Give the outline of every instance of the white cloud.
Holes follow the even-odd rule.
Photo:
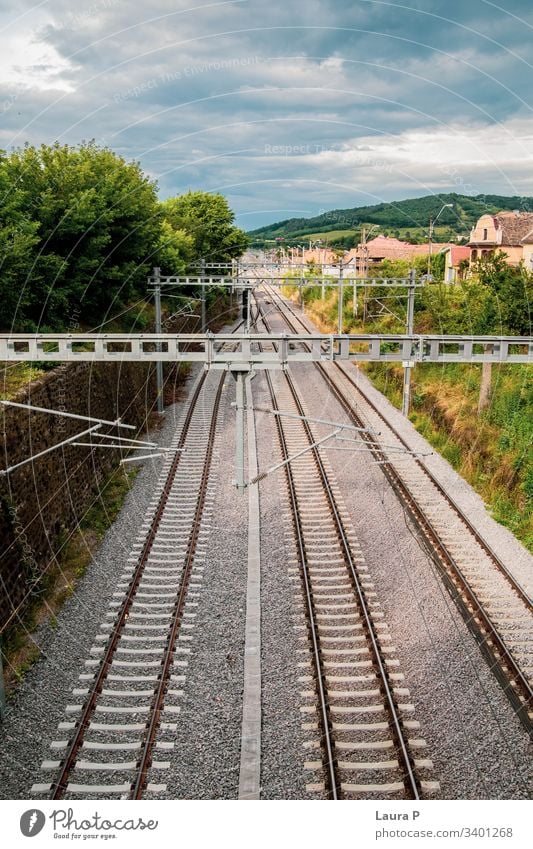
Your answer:
[[[31,89],[37,91],[45,91],[51,89],[62,91],[73,91],[74,87],[68,76],[74,70],[73,65],[59,54],[57,50],[40,36],[41,28],[51,22],[46,13],[38,9],[31,18],[26,17],[13,20],[7,25],[4,34],[4,44],[9,44],[9,49],[0,49],[0,79],[2,83],[21,89]]]

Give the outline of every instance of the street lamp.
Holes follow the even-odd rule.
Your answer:
[[[429,225],[428,240],[428,259],[427,278],[429,282],[432,278],[431,271],[432,245],[434,226],[442,213],[446,208],[453,208],[454,204],[452,203],[447,203],[442,206],[437,215],[434,219],[430,219]]]

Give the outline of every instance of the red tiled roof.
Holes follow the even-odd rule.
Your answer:
[[[366,254],[369,260],[390,259],[390,260],[403,259],[410,259],[417,256],[427,256],[429,251],[429,247],[427,243],[420,245],[415,245],[390,237],[380,235],[366,244]],[[361,258],[365,256],[365,252],[360,244],[357,248],[353,249],[346,254],[344,258],[346,262],[353,258]],[[440,243],[433,243],[431,252],[435,254],[448,245]]]
[[[460,262],[466,260],[470,260],[470,256],[471,250],[468,246],[464,246],[451,245],[444,249],[444,251],[449,250],[451,254],[451,265],[455,267],[459,265]]]
[[[524,239],[531,235],[533,224],[533,213],[527,212],[520,212],[505,211],[496,214],[492,216],[495,227],[497,231],[501,231],[502,236],[500,246],[521,246]],[[483,244],[483,242],[470,242],[471,245]]]
[[[503,213],[499,213],[495,217],[499,224],[502,230],[502,245],[516,246],[520,245],[523,238],[530,232],[533,227],[533,213],[522,213],[507,212]]]

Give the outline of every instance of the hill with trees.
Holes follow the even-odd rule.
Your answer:
[[[531,210],[533,202],[532,198],[517,196],[482,195],[470,196],[453,193],[445,193],[348,209],[336,209],[311,218],[292,218],[256,229],[248,234],[253,246],[260,247],[277,240],[282,239],[291,245],[306,238],[320,238],[332,246],[353,247],[360,239],[360,229],[366,225],[378,225],[382,233],[415,242],[426,241],[430,218],[435,218],[444,204],[453,204],[453,208],[444,209],[440,216],[437,234],[442,240],[467,238],[470,230],[481,215],[506,210]]]

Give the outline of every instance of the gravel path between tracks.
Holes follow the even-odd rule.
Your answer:
[[[78,678],[108,608],[109,599],[114,591],[134,539],[153,493],[164,457],[143,463],[116,521],[107,533],[74,594],[64,605],[58,615],[56,627],[46,623],[35,632],[33,639],[41,651],[41,657],[27,674],[13,701],[0,728],[0,799],[28,799],[32,783],[43,781],[43,773],[40,768],[42,760],[50,757],[49,743],[58,737],[58,723],[64,720],[65,705],[71,700],[71,690],[78,685]],[[182,407],[181,402],[167,408],[162,428],[151,433],[151,438],[163,447],[171,442]],[[190,395],[200,368],[193,367],[183,388],[184,399]]]
[[[214,519],[207,551],[201,602],[199,606],[175,744],[176,756],[165,774],[167,797],[197,799],[234,799],[238,798],[242,715],[243,665],[248,545],[247,513],[249,496],[237,493],[233,481],[235,474],[235,414],[230,405],[234,397],[234,384],[228,376],[216,495],[213,508]],[[292,589],[287,574],[278,475],[260,483],[261,527],[261,619],[262,711],[261,799],[305,798],[299,692],[295,656],[302,646],[293,627]],[[256,418],[259,470],[272,464],[274,430],[268,416]],[[259,376],[252,383],[254,396],[262,399]]]
[[[307,642],[302,641],[302,623],[301,610],[297,611],[293,596],[297,590],[295,583],[289,580],[287,568],[288,556],[284,539],[285,527],[282,520],[283,511],[290,511],[288,500],[281,495],[285,490],[285,473],[281,470],[263,479],[260,484],[261,525],[262,675],[262,799],[309,799],[305,789],[304,760],[304,737],[301,727],[301,683],[297,680],[302,671],[297,668],[298,660],[308,660]],[[259,472],[266,470],[281,458],[273,416],[256,414]],[[252,383],[255,406],[270,407],[270,395],[263,375],[259,374]]]
[[[185,683],[180,716],[175,736],[175,753],[164,779],[167,784],[166,798],[205,799],[234,799],[238,798],[242,712],[243,664],[248,540],[247,529],[248,496],[238,493],[233,483],[235,475],[235,414],[231,404],[235,396],[234,380],[228,374],[219,412],[221,427],[219,440],[220,456],[216,472],[217,483],[213,508],[212,526],[206,551],[205,569]]]

